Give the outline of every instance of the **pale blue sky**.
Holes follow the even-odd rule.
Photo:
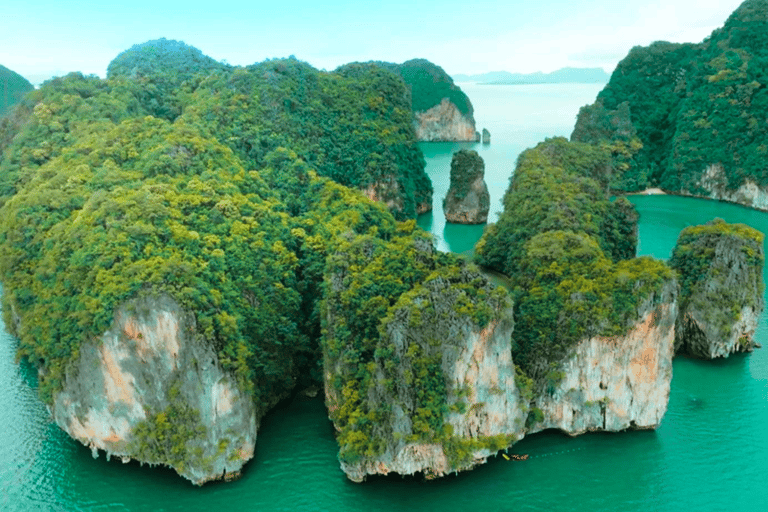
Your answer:
[[[0,63],[37,83],[48,77],[74,71],[104,76],[108,64],[117,54],[135,44],[162,37],[186,41],[213,58],[242,66],[270,58],[294,55],[318,68],[332,69],[350,61],[384,60],[398,62],[417,57],[424,57],[442,66],[450,74],[504,70],[518,72],[550,71],[564,66],[601,67],[610,72],[632,46],[662,40],[698,42],[721,24],[742,0],[597,0],[578,3],[572,0],[507,1],[491,0],[391,0],[379,2],[354,1],[286,0],[273,2],[230,0],[201,2],[174,0],[136,0],[118,5],[107,1],[40,0],[36,2],[11,1],[0,9]]]

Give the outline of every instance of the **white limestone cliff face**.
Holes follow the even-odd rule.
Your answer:
[[[573,436],[590,431],[621,431],[627,429],[650,429],[658,427],[667,408],[672,374],[672,361],[674,353],[674,329],[677,312],[677,284],[673,281],[665,286],[660,303],[653,308],[651,300],[641,309],[640,319],[626,335],[613,338],[595,337],[581,341],[562,368],[564,376],[560,382],[535,398],[533,407],[539,407],[544,418],[530,427],[529,433],[554,428]]]
[[[527,405],[515,383],[515,369],[511,355],[511,335],[514,326],[511,300],[507,300],[494,314],[494,319],[482,329],[467,315],[455,314],[454,289],[438,279],[427,283],[428,296],[434,298],[435,318],[420,318],[420,327],[414,327],[412,309],[405,307],[397,309],[386,329],[386,345],[393,347],[393,355],[387,359],[401,361],[391,388],[383,384],[387,378],[384,369],[386,361],[377,361],[375,379],[377,384],[369,393],[367,400],[375,404],[391,403],[390,420],[378,426],[377,436],[385,440],[386,446],[382,453],[352,461],[340,460],[341,468],[350,480],[361,483],[368,475],[386,475],[390,473],[409,475],[421,472],[430,478],[469,468],[485,461],[487,457],[519,440],[524,434]],[[415,343],[428,353],[439,354],[450,406],[461,400],[465,406],[460,410],[453,410],[446,415],[445,422],[456,440],[478,443],[470,449],[470,456],[458,462],[452,460],[444,442],[408,441],[414,431],[412,417],[417,404],[417,389],[407,384],[410,368],[408,352]],[[339,393],[330,383],[335,371],[333,364],[326,364],[326,401],[331,411],[340,403]],[[490,437],[504,445],[494,447],[490,446]]]
[[[425,111],[415,112],[414,126],[417,140],[422,141],[467,141],[471,142],[476,140],[476,131],[474,119],[461,113],[455,105],[445,97],[441,103]]]
[[[728,183],[723,167],[719,164],[713,164],[708,166],[699,181],[698,185],[709,192],[707,195],[702,195],[694,194],[687,190],[682,190],[680,194],[691,196],[700,197],[731,202],[760,210],[768,211],[768,188],[761,187],[751,180],[747,179],[738,189],[734,190],[729,189],[727,185]]]
[[[135,299],[118,308],[112,326],[101,337],[83,344],[75,361],[69,365],[61,391],[54,396],[52,411],[55,422],[71,436],[92,449],[95,457],[100,449],[127,462],[130,458],[153,464],[162,463],[162,452],[169,448],[158,440],[139,439],[136,434],[137,428],[158,413],[166,414],[172,426],[175,419],[168,408],[173,405],[179,410],[194,411],[198,420],[186,427],[198,429],[198,433],[186,441],[184,461],[173,468],[182,476],[199,485],[210,480],[236,477],[245,462],[253,456],[257,430],[257,415],[253,401],[222,368],[211,345],[195,332],[194,316],[185,313],[170,296]],[[148,460],[141,457],[149,451],[161,456]],[[137,448],[144,442],[144,451]]]

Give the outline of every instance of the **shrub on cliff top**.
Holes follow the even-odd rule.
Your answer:
[[[413,59],[400,64],[384,62],[376,62],[375,64],[383,67],[401,76],[410,91],[412,110],[416,112],[422,112],[440,104],[445,97],[458,108],[460,112],[474,121],[473,115],[474,109],[468,97],[459,87],[455,85],[452,78],[439,66],[425,59]]]

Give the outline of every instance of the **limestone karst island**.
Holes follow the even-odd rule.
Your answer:
[[[38,90],[3,66],[0,117],[0,275],[4,323],[19,341],[17,353],[37,370],[40,397],[58,426],[98,456],[170,467],[193,484],[237,478],[257,452],[260,421],[280,401],[306,389],[320,389],[336,437],[340,470],[353,482],[391,473],[436,478],[473,468],[535,433],[552,428],[573,436],[587,432],[658,428],[667,410],[675,355],[713,360],[759,347],[753,338],[764,306],[764,233],[719,219],[683,229],[669,261],[638,255],[638,212],[624,194],[657,188],[671,194],[708,197],[768,211],[768,129],[767,0],[748,0],[702,44],[655,43],[629,51],[593,104],[582,107],[571,138],[548,137],[509,163],[510,179],[499,218],[490,218],[484,159],[471,148],[454,153],[443,213],[450,223],[487,224],[471,256],[437,251],[432,236],[417,226],[416,218],[433,208],[433,189],[418,142],[490,142],[490,132],[476,127],[471,100],[438,65],[425,61],[348,63],[328,73],[294,58],[269,60],[242,68],[222,63],[179,41],[160,39],[133,46],[110,62],[106,79],[74,73],[47,81]]]

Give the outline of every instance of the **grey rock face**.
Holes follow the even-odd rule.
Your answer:
[[[719,162],[706,167],[697,183],[699,187],[705,190],[706,194],[693,193],[686,189],[681,190],[680,194],[689,196],[702,197],[731,202],[764,211],[768,210],[768,189],[747,178],[736,190],[730,188],[725,171]]]
[[[445,97],[441,103],[425,111],[415,113],[414,125],[417,141],[474,141],[476,130],[474,121],[471,117],[463,115],[454,104]]]
[[[92,449],[95,457],[101,449],[126,461],[133,459],[152,464],[169,464],[182,476],[199,485],[207,481],[237,476],[244,463],[253,456],[257,430],[257,414],[253,401],[222,368],[211,344],[195,331],[194,316],[184,312],[170,296],[140,298],[126,303],[116,312],[113,324],[100,338],[84,343],[77,358],[67,370],[62,390],[55,395],[52,411],[55,422],[71,436]],[[190,436],[183,443],[182,462],[175,462],[168,440],[157,435],[164,420],[169,421],[172,433],[188,432]],[[185,422],[177,425],[179,411],[184,412]]]
[[[710,359],[727,356],[733,353],[750,351],[756,346],[753,339],[758,320],[764,308],[763,289],[763,234],[744,225],[729,225],[718,219],[703,226],[688,228],[681,233],[671,264],[681,275],[681,282],[686,283],[681,294],[681,308],[676,327],[676,350],[697,357]],[[700,261],[700,265],[690,265],[688,260]]]
[[[484,180],[484,163],[481,157],[474,150],[461,150],[453,155],[450,178],[450,187],[442,204],[447,222],[463,224],[479,224],[486,223],[490,207],[490,197],[487,186]]]
[[[650,299],[641,309],[640,319],[625,336],[612,338],[600,337],[589,338],[580,343],[562,368],[562,379],[535,398],[533,406],[541,411],[543,419],[530,427],[529,434],[551,428],[556,428],[570,435],[577,435],[589,431],[619,431],[632,428],[645,429],[657,427],[666,411],[669,397],[674,349],[674,327],[677,314],[677,285],[675,281],[669,281],[656,301]]]

